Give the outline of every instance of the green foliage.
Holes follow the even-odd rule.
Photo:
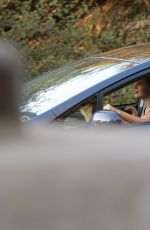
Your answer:
[[[105,106],[107,104],[115,105],[116,107],[116,105],[131,104],[136,102],[136,100],[134,90],[134,84],[135,83],[131,84],[116,91],[104,97],[104,102]]]
[[[0,36],[15,42],[26,56],[28,70],[31,77],[39,74],[51,68],[54,68],[68,62],[90,55],[132,44],[150,41],[150,35],[149,31],[150,19],[148,5],[147,5],[149,1],[145,0],[127,0],[123,1],[115,0],[113,2],[109,0],[105,1],[105,0],[51,0],[0,0]]]

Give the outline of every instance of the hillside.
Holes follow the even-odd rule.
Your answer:
[[[146,42],[150,41],[150,4],[149,0],[112,0],[114,1],[108,0],[69,0],[25,0],[21,1],[17,0],[1,0],[0,5],[0,37],[9,39],[14,42],[19,47],[26,57],[28,70],[31,78],[51,68],[54,68],[63,64],[92,54],[96,54],[105,51],[129,45]]]

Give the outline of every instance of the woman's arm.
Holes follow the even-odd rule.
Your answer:
[[[146,122],[150,121],[150,113],[147,114],[141,117],[140,117],[133,115],[127,113],[112,106],[108,104],[105,106],[104,107],[105,110],[110,110],[117,113],[122,119],[128,122],[133,123],[137,123]]]

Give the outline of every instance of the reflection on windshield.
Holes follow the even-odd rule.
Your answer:
[[[133,63],[125,62],[119,62],[115,60],[91,60],[93,61],[86,60],[73,66],[71,65],[57,70],[47,74],[40,78],[34,81],[27,85],[24,92],[24,103],[21,111],[27,111],[35,113],[39,115],[60,104],[64,102],[70,98],[95,85],[115,75],[120,72],[133,66]]]

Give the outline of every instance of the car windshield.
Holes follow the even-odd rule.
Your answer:
[[[89,57],[91,58],[86,58],[74,63],[66,65],[65,66],[52,71],[50,71],[35,79],[30,81],[26,82],[24,86],[21,110],[23,112],[30,112],[39,115],[60,104],[66,101],[70,98],[77,95],[83,91],[122,71],[131,67],[135,64],[127,61],[123,62],[115,59],[106,59],[95,57]]]

